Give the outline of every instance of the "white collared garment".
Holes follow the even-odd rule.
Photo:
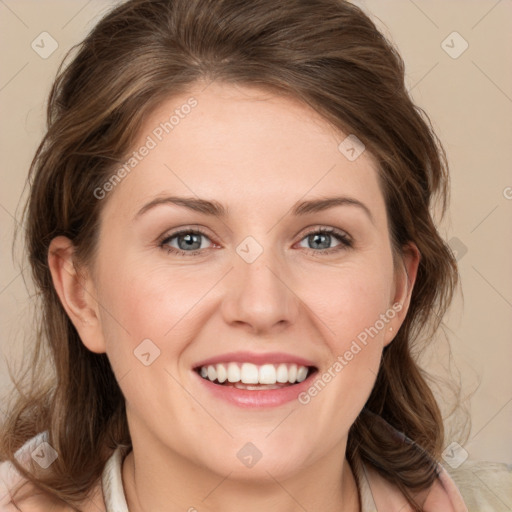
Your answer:
[[[124,492],[122,480],[122,463],[124,456],[128,454],[129,450],[119,446],[114,452],[105,465],[102,475],[102,486],[105,503],[106,512],[129,512]]]

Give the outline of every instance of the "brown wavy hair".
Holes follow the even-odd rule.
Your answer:
[[[361,9],[344,0],[130,0],[112,9],[66,57],[51,90],[47,111],[47,131],[33,159],[29,176],[30,194],[26,209],[26,247],[40,302],[40,315],[33,359],[16,383],[17,394],[1,428],[0,458],[9,459],[28,480],[45,492],[74,506],[84,499],[101,474],[106,461],[117,445],[132,445],[126,419],[124,399],[106,355],[93,353],[86,349],[56,295],[47,261],[49,244],[53,238],[63,234],[74,242],[78,261],[85,264],[95,257],[100,211],[106,200],[98,201],[93,192],[104,183],[129,152],[145,117],[168,97],[187,92],[197,81],[216,81],[256,86],[303,101],[341,132],[356,134],[379,164],[379,179],[386,203],[394,255],[399,258],[404,245],[414,241],[422,255],[408,313],[393,342],[385,348],[375,386],[364,408],[350,430],[346,456],[351,464],[360,461],[370,464],[403,492],[415,510],[421,510],[413,494],[429,487],[436,477],[436,463],[443,446],[443,418],[424,374],[411,354],[419,339],[430,339],[439,326],[459,280],[454,256],[439,234],[433,220],[434,201],[445,214],[449,188],[446,156],[426,114],[412,102],[404,83],[404,64],[397,51]],[[27,471],[14,457],[14,451],[32,436],[46,429],[59,456],[45,474]]]

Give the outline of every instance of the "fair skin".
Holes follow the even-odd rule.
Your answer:
[[[359,506],[353,473],[345,458],[347,434],[373,388],[383,348],[392,341],[406,314],[419,260],[416,246],[410,245],[394,267],[385,204],[374,161],[368,151],[351,162],[337,149],[344,137],[304,104],[254,88],[215,83],[191,88],[190,93],[167,100],[146,119],[134,148],[142,147],[153,130],[192,95],[198,105],[146,155],[104,201],[98,245],[94,260],[78,274],[73,265],[73,245],[64,236],[53,239],[48,258],[57,293],[86,346],[92,351],[107,354],[124,395],[133,449],[123,462],[122,475],[129,511],[157,510],[162,511],[287,512],[299,510],[358,511]],[[306,405],[295,399],[277,406],[244,408],[210,394],[192,367],[200,360],[239,350],[260,354],[283,352],[313,361],[320,375],[350,348],[352,341],[397,303],[403,306],[355,357]],[[229,210],[223,219],[166,202],[136,215],[149,201],[173,195],[218,201]],[[185,237],[174,238],[161,248],[158,241],[187,226],[204,230],[198,256],[172,252]],[[341,195],[365,205],[345,204],[302,215],[293,215],[292,208],[298,202]],[[257,259],[248,264],[235,249],[249,235],[264,249]],[[306,235],[331,227],[349,236],[350,248],[331,235],[320,248]],[[146,367],[133,352],[147,338],[159,348],[160,355]],[[236,454],[249,441],[263,454],[254,466],[246,468]]]

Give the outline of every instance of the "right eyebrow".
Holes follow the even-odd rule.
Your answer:
[[[173,204],[178,206],[182,206],[201,213],[217,217],[225,218],[228,213],[228,209],[224,207],[220,202],[191,197],[166,196],[153,199],[153,200],[143,206],[137,213],[134,218],[134,220],[153,208],[160,205],[167,204]]]

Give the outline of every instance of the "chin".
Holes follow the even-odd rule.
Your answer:
[[[222,460],[222,465],[212,468],[216,472],[224,476],[229,475],[229,480],[238,480],[248,483],[261,484],[271,482],[275,484],[275,480],[284,481],[291,477],[306,466],[306,457],[299,454],[291,454],[281,449],[279,452],[267,450],[263,448],[257,451],[253,445],[246,444],[231,458],[224,456]]]

